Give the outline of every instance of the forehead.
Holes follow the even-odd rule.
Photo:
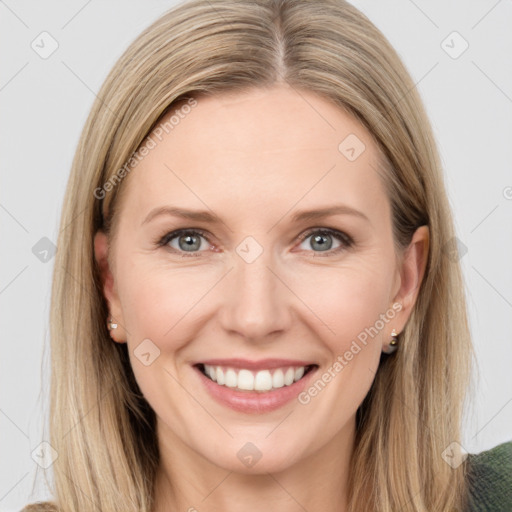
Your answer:
[[[152,148],[130,174],[124,199],[137,209],[146,212],[151,208],[168,204],[193,208],[229,209],[258,215],[281,216],[299,201],[301,209],[311,205],[343,202],[355,208],[376,210],[375,215],[383,215],[378,210],[386,207],[384,188],[377,171],[379,165],[378,150],[369,133],[356,119],[329,101],[311,92],[297,91],[289,86],[267,88],[198,98],[195,106],[183,109],[178,103],[160,122],[148,139]]]

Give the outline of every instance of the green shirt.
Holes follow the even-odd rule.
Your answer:
[[[465,462],[468,470],[467,476],[470,490],[470,507],[468,512],[512,512],[512,440],[499,445],[487,451],[476,454],[469,454]]]

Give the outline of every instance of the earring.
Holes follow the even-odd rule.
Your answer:
[[[107,324],[108,330],[116,329],[118,327],[117,323],[113,323],[113,319],[111,316],[110,319]]]
[[[398,346],[398,334],[397,334],[395,329],[393,329],[391,335],[391,340],[389,343],[388,348],[383,351],[387,354],[391,354],[395,352],[397,350]]]

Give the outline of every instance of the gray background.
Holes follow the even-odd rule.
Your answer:
[[[0,0],[0,99],[1,105],[0,128],[1,184],[0,193],[1,253],[0,282],[1,340],[0,371],[0,511],[16,511],[28,502],[48,496],[31,453],[41,442],[48,401],[48,316],[53,258],[40,249],[57,239],[59,218],[64,191],[77,141],[94,97],[112,65],[137,34],[176,2],[159,0],[29,1]],[[463,449],[474,454],[512,438],[512,407],[512,164],[512,1],[373,0],[353,2],[384,32],[404,60],[426,105],[440,149],[450,201],[454,212],[462,266],[466,280],[472,332],[479,364],[477,387],[465,424]],[[52,39],[39,35],[46,30],[59,46],[53,54],[44,59],[30,46],[39,44],[38,52],[51,50]],[[470,46],[460,55],[465,40]]]

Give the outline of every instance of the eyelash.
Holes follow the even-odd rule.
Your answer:
[[[340,241],[343,245],[335,249],[326,251],[325,253],[312,251],[316,256],[327,257],[336,255],[342,251],[351,248],[354,244],[354,240],[347,234],[337,230],[329,228],[313,228],[298,236],[300,243],[314,234],[329,235]],[[155,242],[158,247],[165,247],[173,239],[185,234],[199,235],[206,239],[207,242],[210,243],[207,233],[200,229],[192,228],[186,228],[173,231],[166,234]],[[188,254],[184,251],[178,251],[174,248],[168,247],[171,252],[179,254],[183,257],[197,257],[202,251],[196,252],[192,252]]]

